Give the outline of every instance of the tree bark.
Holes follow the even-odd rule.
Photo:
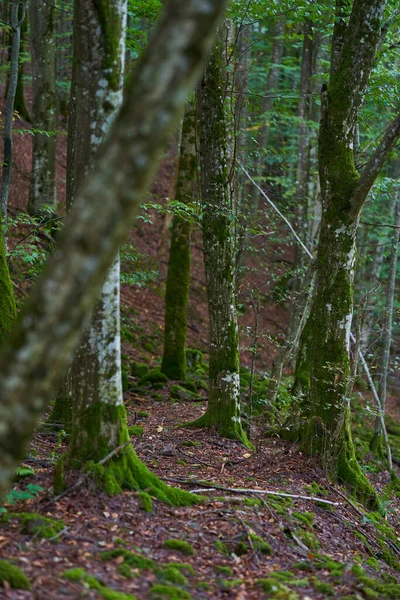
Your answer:
[[[383,349],[380,370],[381,371],[378,390],[382,413],[385,414],[387,389],[387,383],[390,360],[390,351],[392,340],[393,317],[396,282],[397,261],[400,235],[400,201],[398,197],[395,206],[395,216],[394,223],[395,227],[391,251],[387,286],[386,303],[384,318],[383,333]],[[378,416],[375,421],[374,434],[371,444],[371,449],[377,454],[381,456],[384,454],[385,442],[381,422],[381,418]]]
[[[332,44],[332,57],[330,83],[322,88],[322,114],[319,138],[319,169],[323,210],[316,264],[316,291],[310,315],[302,335],[296,369],[297,384],[301,384],[303,393],[301,416],[302,422],[298,431],[304,447],[309,453],[320,455],[330,473],[351,484],[359,498],[371,506],[378,506],[377,496],[357,463],[351,436],[349,403],[346,393],[350,364],[349,358],[350,336],[353,307],[353,285],[356,236],[360,212],[373,183],[400,135],[400,116],[396,117],[388,127],[378,147],[360,175],[354,165],[353,143],[358,114],[365,95],[381,33],[382,16],[385,5],[384,0],[374,0],[367,3],[360,0],[355,0],[348,24],[342,16],[343,3],[339,0]]]
[[[57,124],[55,87],[56,79],[56,69],[55,40],[53,35],[54,23],[54,6],[46,3],[41,0],[31,0],[30,10],[31,28],[32,70],[32,91],[33,95],[32,116],[33,127],[47,133],[36,133],[33,138],[32,151],[32,174],[29,197],[28,210],[31,214],[38,214],[44,209],[49,208],[54,211],[56,207],[56,181],[55,177],[56,159],[56,137],[55,132]]]
[[[20,0],[14,0],[11,6],[11,20],[10,24],[12,29],[10,71],[8,88],[6,98],[6,103],[4,121],[3,141],[4,145],[3,164],[0,192],[0,196],[1,212],[4,220],[7,213],[7,207],[10,187],[13,152],[12,129],[14,110],[14,105],[18,79],[18,63],[20,46],[21,28],[22,23],[25,17],[26,4],[26,0],[22,0],[22,5]],[[20,3],[22,7],[21,12],[21,18],[18,17]]]
[[[0,404],[2,416],[0,435],[0,498],[4,497],[18,463],[23,457],[29,441],[73,350],[78,346],[81,329],[85,325],[118,249],[127,237],[132,219],[150,183],[164,149],[183,108],[184,103],[198,76],[225,5],[223,0],[208,2],[169,0],[147,50],[142,56],[127,89],[122,108],[103,147],[98,154],[95,169],[81,189],[42,276],[34,287],[19,321],[8,340],[0,359]],[[166,498],[175,503],[182,502],[181,494],[164,486],[162,490]],[[148,485],[154,477],[142,468],[136,479],[139,485]]]
[[[190,243],[191,221],[175,214],[173,221],[166,287],[165,307],[164,347],[161,371],[171,379],[184,380],[186,375],[186,361],[185,350],[187,327],[187,307],[190,277]],[[195,144],[196,126],[196,109],[195,102],[191,101],[186,107],[182,127],[178,177],[175,196],[176,200],[189,206],[193,204],[196,192],[197,172],[197,157]]]
[[[240,405],[239,345],[235,290],[235,207],[233,203],[235,199],[234,185],[231,180],[234,170],[231,152],[233,141],[232,116],[228,114],[225,102],[227,54],[230,47],[230,38],[225,39],[221,31],[219,40],[210,58],[203,77],[199,94],[201,187],[203,210],[203,248],[209,315],[209,396],[207,412],[190,426],[214,427],[224,436],[241,440],[245,445],[249,443],[241,425]],[[222,31],[230,36],[229,28],[225,26]]]

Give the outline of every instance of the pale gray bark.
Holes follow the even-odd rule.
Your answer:
[[[64,369],[71,353],[77,347],[81,330],[92,310],[103,282],[119,247],[126,238],[134,215],[150,183],[162,153],[180,115],[187,96],[195,84],[225,4],[222,0],[199,2],[195,0],[169,0],[147,51],[143,55],[127,89],[123,105],[105,144],[98,154],[95,169],[81,189],[42,276],[35,286],[21,316],[0,358],[0,403],[2,418],[0,426],[0,498],[4,494],[12,479],[16,465],[22,459],[28,442],[51,397],[52,392]]]
[[[55,177],[56,159],[56,139],[55,131],[57,125],[55,87],[56,82],[55,41],[53,34],[54,24],[54,6],[40,0],[31,0],[30,9],[31,31],[32,81],[33,102],[32,107],[32,124],[34,128],[42,130],[47,133],[36,133],[33,138],[32,149],[32,171],[28,209],[31,214],[37,214],[45,207],[55,210],[56,206],[56,181]]]
[[[378,393],[380,399],[381,409],[384,416],[386,407],[387,385],[388,375],[390,360],[390,352],[392,340],[392,335],[395,291],[396,287],[396,276],[400,231],[400,200],[397,198],[395,209],[394,231],[390,257],[389,271],[388,278],[386,300],[382,340],[383,342],[383,349],[380,368],[381,373],[379,382]],[[378,417],[375,422],[375,435],[382,435],[382,430],[381,419]]]

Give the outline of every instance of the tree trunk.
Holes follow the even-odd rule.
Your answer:
[[[172,379],[184,380],[186,375],[186,361],[185,350],[187,327],[187,307],[190,277],[190,241],[191,225],[190,221],[176,214],[173,219],[169,260],[166,287],[165,310],[164,348],[161,371]],[[179,169],[175,199],[189,206],[192,205],[196,193],[197,159],[195,144],[196,120],[196,109],[195,102],[191,101],[186,107],[182,125],[182,133],[180,150]]]
[[[4,219],[6,217],[11,177],[11,170],[13,154],[12,131],[15,98],[18,79],[18,65],[20,45],[21,30],[21,26],[25,16],[26,4],[26,0],[14,0],[11,6],[11,18],[10,22],[12,29],[11,54],[9,81],[6,98],[6,105],[5,109],[3,138],[4,146],[3,164],[1,184],[0,189],[0,196],[1,212]],[[18,17],[19,9],[21,3],[21,18]]]
[[[18,76],[15,96],[14,109],[22,119],[30,123],[31,119],[25,103],[24,84],[24,60],[25,38],[28,28],[27,14],[22,21],[20,35],[20,45],[18,59]],[[24,9],[24,5],[20,4],[18,12],[18,18],[21,19]]]
[[[353,307],[353,284],[356,236],[360,213],[369,191],[400,134],[400,116],[396,117],[388,127],[378,147],[360,175],[354,165],[353,143],[358,114],[363,101],[371,72],[380,35],[384,0],[375,0],[367,3],[355,0],[348,25],[342,13],[343,5],[339,0],[332,43],[332,57],[330,83],[322,87],[322,114],[319,138],[319,168],[323,211],[316,263],[316,290],[312,309],[301,338],[299,355],[296,366],[297,384],[301,384],[303,394],[300,425],[298,433],[306,451],[320,456],[331,475],[349,483],[359,498],[370,506],[378,506],[377,496],[357,463],[351,436],[349,399],[345,396],[350,365],[349,357],[350,335]]]
[[[203,246],[209,317],[209,399],[206,414],[190,425],[202,427],[215,427],[221,435],[242,441],[246,445],[250,445],[241,425],[240,406],[239,351],[238,325],[237,320],[235,290],[235,207],[231,204],[235,197],[234,186],[231,180],[234,168],[230,152],[233,141],[232,121],[225,104],[225,91],[227,56],[230,46],[230,37],[225,44],[222,34],[211,56],[203,77],[199,93],[201,186],[203,209]],[[230,35],[229,27],[224,27],[223,31]]]
[[[72,102],[73,109],[69,125],[68,174],[68,209],[70,210],[77,192],[92,169],[100,145],[122,102],[122,89],[124,69],[124,46],[126,22],[126,0],[117,0],[110,12],[107,0],[102,0],[94,7],[91,0],[76,0],[74,16],[74,40]],[[89,326],[69,368],[67,377],[68,395],[72,401],[72,434],[66,461],[68,466],[80,467],[89,461],[97,462],[128,438],[121,377],[119,294],[119,257],[117,257],[107,276]],[[128,456],[134,454],[128,450],[108,463],[102,476],[106,490],[110,493],[119,492],[125,480],[128,488],[133,480]]]
[[[56,181],[55,177],[56,157],[56,137],[55,132],[57,124],[55,100],[55,42],[53,34],[54,20],[54,6],[39,0],[31,0],[30,10],[31,26],[32,70],[32,91],[33,95],[32,116],[33,127],[47,132],[42,134],[36,133],[33,138],[32,151],[32,173],[28,209],[31,214],[39,214],[45,207],[55,210],[56,206]]]
[[[395,218],[394,223],[395,227],[390,257],[386,302],[383,331],[383,349],[380,370],[381,371],[378,390],[378,394],[380,401],[382,411],[384,416],[386,407],[387,383],[390,359],[390,351],[392,340],[392,335],[394,304],[396,281],[397,260],[400,234],[400,201],[398,198],[395,207]],[[372,451],[379,456],[384,456],[385,442],[381,422],[379,415],[375,420],[374,435],[370,446]]]
[[[3,235],[0,235],[0,346],[1,348],[4,344],[15,320],[16,314],[16,309],[12,285],[9,272],[6,256],[6,250]],[[0,213],[0,232],[2,229],[2,219]]]

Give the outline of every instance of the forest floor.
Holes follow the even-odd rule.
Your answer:
[[[122,285],[122,329],[127,413],[135,448],[146,465],[167,483],[200,493],[205,498],[201,504],[177,509],[153,499],[151,513],[144,497],[132,490],[110,498],[89,479],[56,501],[52,494],[52,477],[57,457],[65,451],[67,439],[40,429],[34,439],[19,482],[14,487],[0,523],[0,558],[8,559],[24,571],[32,584],[29,591],[0,587],[0,598],[34,600],[105,598],[109,600],[146,599],[231,598],[235,599],[278,598],[285,600],[320,600],[333,597],[357,600],[367,598],[400,598],[399,574],[400,546],[400,498],[388,490],[389,478],[382,465],[368,454],[368,431],[364,412],[356,411],[355,439],[362,466],[381,495],[387,512],[385,519],[367,512],[351,498],[352,490],[329,483],[317,461],[304,456],[295,444],[260,436],[261,428],[255,425],[253,434],[256,450],[249,451],[235,441],[223,440],[211,431],[185,429],[178,425],[198,417],[205,408],[205,401],[175,389],[184,399],[171,398],[175,383],[140,386],[131,369],[134,361],[157,367],[161,355],[163,330],[163,299],[168,252],[166,218],[161,214],[149,209],[132,229],[131,242],[136,254],[133,265],[126,259],[122,269],[128,272],[158,273],[141,286]],[[239,291],[239,301],[244,308],[241,318],[241,365],[250,366],[255,333],[254,324],[258,321],[256,368],[260,381],[270,366],[280,340],[286,333],[288,318],[287,304],[277,302],[273,290],[293,256],[293,248],[283,237],[280,225],[267,212],[259,226],[266,236],[256,234]],[[207,352],[207,308],[200,233],[195,228],[192,239],[192,273],[188,321],[188,346]],[[35,263],[35,243],[46,249],[47,236],[37,231],[34,222],[17,220],[9,236],[10,249],[25,249],[20,255],[11,255],[10,266],[20,306],[23,302],[36,273],[26,276],[26,266]],[[15,162],[9,214],[15,217],[27,204],[31,163],[30,136],[15,136]],[[163,203],[168,195],[173,163],[165,160],[148,200]],[[66,136],[58,137],[57,189],[61,214],[65,192]],[[399,398],[391,397],[388,405],[395,456],[400,460]],[[75,582],[62,576],[67,570],[81,568],[90,576]],[[71,487],[80,478],[78,473],[68,475]],[[197,380],[198,390],[205,397],[203,382]],[[37,239],[24,247],[26,235]],[[362,407],[368,405],[368,394],[363,394]]]
[[[31,581],[31,591],[1,589],[0,598],[16,599],[106,598],[125,600],[125,596],[112,594],[111,590],[141,598],[233,598],[237,599],[278,598],[289,600],[336,598],[400,598],[400,585],[396,585],[400,553],[399,533],[400,501],[393,496],[387,504],[387,521],[369,513],[351,500],[351,490],[330,485],[317,463],[301,454],[296,446],[277,439],[258,439],[255,451],[249,451],[237,442],[222,439],[209,431],[188,429],[177,425],[199,416],[204,409],[203,402],[182,402],[167,400],[168,386],[156,391],[163,399],[154,400],[148,393],[129,392],[126,399],[129,425],[135,423],[133,442],[138,454],[151,470],[168,483],[196,491],[205,498],[201,504],[184,508],[175,508],[153,499],[151,509],[136,491],[109,497],[89,480],[54,502],[51,491],[54,462],[65,449],[61,436],[42,433],[36,435],[25,465],[33,468],[36,474],[22,479],[15,490],[32,490],[33,499],[19,501],[17,492],[14,504],[8,505],[0,531],[0,555],[18,565]],[[65,572],[78,567],[96,579],[86,582],[64,579]],[[373,484],[382,494],[389,481],[385,471],[372,475]],[[79,473],[69,475],[69,485],[76,483]],[[262,489],[292,496],[266,495]],[[175,548],[168,547],[168,540],[179,540]],[[31,484],[43,487],[42,491],[35,491]],[[47,524],[42,517],[57,520]],[[35,516],[26,522],[26,513]],[[314,497],[313,501],[295,496]]]

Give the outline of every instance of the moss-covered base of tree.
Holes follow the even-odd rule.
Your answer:
[[[169,379],[174,380],[184,380],[186,377],[186,361],[184,351],[179,355],[169,356],[164,353],[163,359],[162,361],[161,372],[166,375]]]
[[[72,403],[70,398],[64,397],[57,397],[52,410],[44,425],[45,430],[57,432],[63,429],[67,433],[71,433],[72,427]]]
[[[231,421],[231,423],[225,423],[221,424],[217,423],[211,414],[207,410],[205,414],[196,420],[184,424],[185,427],[190,428],[212,428],[216,430],[220,436],[227,438],[240,441],[245,446],[248,448],[253,448],[252,445],[243,429],[241,422],[237,421]]]
[[[345,426],[341,449],[337,461],[337,476],[339,481],[349,485],[352,496],[354,497],[370,510],[382,510],[378,495],[368,479],[362,471],[355,454],[355,450],[352,437],[349,418],[347,418]]]
[[[131,447],[127,447],[118,455],[109,461],[103,466],[95,463],[91,461],[86,464],[85,470],[93,473],[95,479],[104,489],[110,495],[114,495],[121,492],[125,489],[138,490],[144,490],[156,498],[174,506],[187,506],[199,503],[201,499],[199,496],[167,485],[160,480],[157,476],[150,472]]]

